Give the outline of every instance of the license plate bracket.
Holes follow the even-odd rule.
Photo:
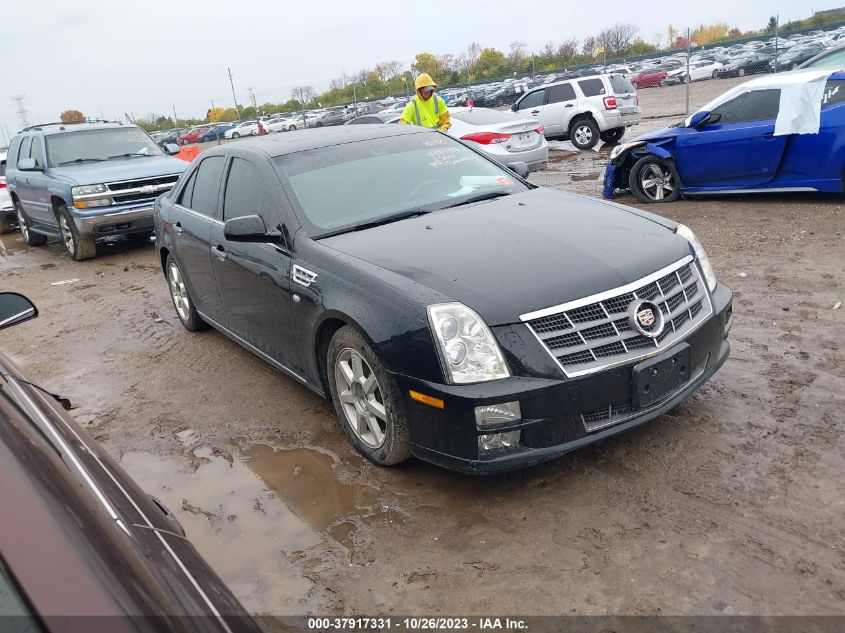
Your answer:
[[[638,409],[646,407],[661,399],[685,383],[689,381],[691,373],[690,360],[690,346],[686,343],[681,343],[664,354],[650,359],[636,365],[632,370],[632,396],[634,407]]]

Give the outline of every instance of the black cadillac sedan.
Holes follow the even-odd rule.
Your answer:
[[[523,179],[524,163],[504,167],[447,135],[412,126],[348,126],[251,139],[206,151],[156,205],[157,247],[176,311],[189,331],[211,325],[300,382],[333,401],[342,427],[355,447],[373,462],[390,466],[413,456],[450,468],[475,473],[500,471],[537,463],[649,421],[680,403],[712,376],[728,357],[732,292],[718,283],[702,245],[688,228],[655,215],[595,199],[538,188]]]

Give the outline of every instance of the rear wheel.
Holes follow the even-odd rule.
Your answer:
[[[185,283],[184,278],[178,265],[170,254],[168,255],[165,266],[172,300],[178,316],[184,327],[190,331],[196,331],[207,328],[207,324],[204,322],[195,309],[194,304]]]
[[[738,71],[737,75],[740,77],[741,77],[745,76],[746,72],[744,68],[740,68]]]
[[[636,162],[630,170],[629,179],[629,187],[637,199],[644,203],[665,202],[671,202],[679,198],[679,177],[673,161],[666,160],[653,155],[647,155]]]
[[[718,72],[715,70],[713,70],[711,78],[713,79],[717,79],[718,77]]]
[[[14,205],[20,231],[28,246],[36,246],[45,244],[47,241],[47,237],[41,234],[33,232],[30,227],[31,226],[28,218],[23,210],[22,206],[18,200],[14,200]]]
[[[608,130],[602,133],[601,133],[600,137],[603,142],[607,144],[613,144],[618,143],[625,134],[626,128],[623,126]]]
[[[329,343],[326,360],[327,374],[332,398],[343,429],[353,445],[363,456],[379,465],[393,465],[406,460],[411,456],[408,426],[400,405],[398,388],[362,335],[351,326],[344,326],[336,332]]]
[[[287,129],[289,131],[294,131],[298,128],[294,125],[290,125]]]
[[[92,258],[96,256],[96,246],[93,236],[83,236],[79,231],[73,219],[68,212],[66,205],[60,205],[57,210],[56,214],[63,241],[68,252],[74,260],[80,261]]]
[[[234,132],[232,135],[232,138],[236,138],[235,139],[240,137],[240,134],[238,132]]]
[[[570,129],[570,140],[577,149],[585,150],[590,149],[595,146],[599,139],[599,130],[597,125],[592,118],[584,118],[575,122]]]

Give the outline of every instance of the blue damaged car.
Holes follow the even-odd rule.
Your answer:
[[[758,78],[735,87],[709,103],[680,123],[636,138],[613,149],[605,172],[603,196],[609,198],[619,191],[630,190],[640,202],[671,202],[681,196],[691,195],[802,191],[842,192],[845,175],[845,71],[809,69]]]
[[[134,125],[109,122],[39,124],[26,128],[13,138],[9,148],[6,171],[8,189],[21,233],[29,246],[41,245],[51,238],[61,239],[71,257],[78,261],[96,256],[96,242],[105,237],[123,235],[148,241],[153,231],[153,203],[158,196],[170,190],[189,163],[166,155],[177,153],[180,149],[174,144],[160,146],[142,129]]]

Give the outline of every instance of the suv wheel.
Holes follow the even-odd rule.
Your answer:
[[[66,248],[73,259],[77,261],[81,261],[95,257],[96,253],[95,239],[91,236],[85,236],[81,235],[72,218],[68,212],[66,205],[60,205],[57,211],[57,217],[62,238]]]
[[[647,155],[640,159],[632,166],[629,176],[629,186],[632,192],[639,201],[647,203],[664,202],[671,202],[679,198],[679,177],[673,161],[666,160],[653,155]]]
[[[592,118],[584,118],[577,121],[571,126],[569,136],[572,143],[577,149],[584,150],[590,149],[596,145],[599,139],[599,129],[595,122]]]
[[[23,210],[22,206],[16,198],[14,204],[15,211],[21,233],[27,245],[32,246],[44,245],[47,241],[47,237],[41,234],[31,231],[30,227],[30,223],[28,218]]]
[[[411,456],[408,425],[400,405],[398,388],[362,335],[354,327],[344,326],[336,332],[329,343],[326,360],[327,375],[332,399],[344,431],[357,450],[368,459],[381,466],[393,465],[406,460]]]
[[[600,137],[602,141],[606,144],[614,144],[619,142],[624,135],[626,130],[627,129],[623,126],[614,128],[601,133]]]

